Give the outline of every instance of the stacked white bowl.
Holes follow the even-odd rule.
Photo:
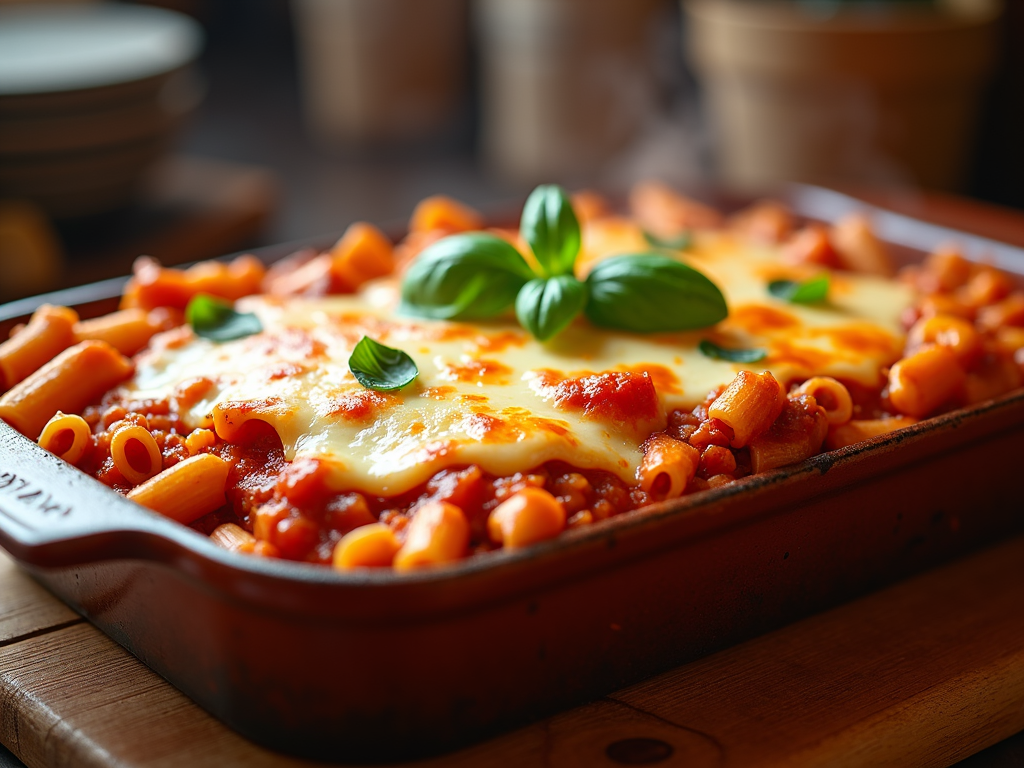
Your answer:
[[[11,6],[0,8],[0,198],[32,201],[54,218],[82,217],[107,211],[129,203],[151,166],[168,150],[174,129],[200,99],[202,88],[191,67],[202,46],[202,31],[198,24],[187,16],[153,7],[105,3],[97,4]]]

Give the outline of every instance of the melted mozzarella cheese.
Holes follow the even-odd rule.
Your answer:
[[[357,295],[317,299],[250,297],[239,302],[240,309],[257,313],[265,330],[258,335],[222,344],[195,337],[166,336],[137,358],[137,374],[121,393],[125,399],[177,397],[182,384],[202,377],[213,382],[201,399],[180,410],[188,427],[214,426],[218,414],[245,412],[270,424],[280,435],[288,460],[312,456],[329,462],[333,488],[388,496],[411,490],[445,467],[475,464],[496,475],[508,475],[559,459],[578,467],[606,470],[633,484],[642,455],[640,445],[649,433],[664,428],[668,410],[694,407],[713,388],[728,383],[740,369],[769,370],[783,383],[822,373],[878,387],[881,368],[897,359],[904,343],[898,318],[911,299],[902,286],[875,278],[833,274],[829,302],[819,306],[790,305],[768,296],[764,285],[773,278],[806,279],[814,272],[780,265],[773,249],[741,246],[725,235],[706,235],[685,258],[724,289],[731,316],[714,328],[696,332],[644,336],[598,330],[581,319],[549,343],[540,344],[510,320],[465,324],[395,317],[396,285],[388,281],[372,284]],[[647,373],[657,394],[655,409],[626,421],[567,405],[549,382],[607,372]],[[421,372],[416,382],[397,393],[379,393],[361,388],[348,369],[348,356],[363,334],[410,354]],[[647,251],[637,228],[621,223],[602,251],[600,233],[586,232],[582,270],[607,254]],[[761,362],[743,366],[704,357],[696,348],[703,337],[725,346],[764,347],[769,355]]]

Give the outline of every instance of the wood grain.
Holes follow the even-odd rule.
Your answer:
[[[19,639],[52,627],[82,620],[70,609],[55,599],[43,588],[26,575],[0,549],[0,646],[6,645]]]
[[[651,679],[590,704],[451,755],[414,764],[420,768],[487,766],[616,766],[608,747],[670,750],[657,765],[696,768],[750,766],[947,766],[1024,728],[1024,537]],[[229,731],[102,634],[69,612],[0,555],[0,632],[10,639],[0,649],[0,738],[32,768],[136,768],[250,766],[257,768],[297,768],[316,764],[272,754]]]

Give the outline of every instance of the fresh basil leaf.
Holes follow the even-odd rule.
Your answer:
[[[777,298],[793,303],[813,303],[820,302],[826,299],[830,286],[830,280],[828,275],[821,276],[801,283],[788,280],[779,280],[771,281],[768,285],[768,292]]]
[[[655,248],[671,250],[687,250],[692,244],[692,236],[689,231],[685,231],[674,237],[670,238],[662,238],[645,230],[643,233],[644,237],[648,244]]]
[[[707,327],[725,318],[728,313],[726,302],[719,288],[702,273],[674,259],[654,254],[616,256],[598,263],[588,275],[586,282],[590,294],[585,313],[595,325],[621,330],[644,333],[686,330]]]
[[[419,371],[414,361],[403,351],[388,347],[364,335],[353,350],[349,360],[349,369],[361,385],[365,388],[380,391],[392,391],[400,389],[411,383],[417,378]]]
[[[411,265],[403,280],[400,313],[435,319],[482,319],[494,316],[513,306],[519,290],[535,275],[520,253],[507,241],[487,233],[465,233],[443,238],[425,249]]]
[[[550,278],[538,278],[527,283],[520,291],[516,300],[516,315],[521,325],[540,341],[546,341],[561,331],[583,310],[587,300],[587,290],[584,284],[572,276],[563,275]]]
[[[581,246],[580,227],[569,197],[563,189],[556,185],[541,185],[533,191],[525,204],[521,218],[520,231],[523,238],[530,246],[544,274],[548,276],[572,275],[575,261]]]
[[[710,358],[736,363],[751,363],[760,361],[767,356],[768,352],[765,348],[728,348],[722,347],[707,339],[703,339],[699,344],[699,349],[701,353]]]
[[[198,336],[218,342],[225,342],[260,333],[263,329],[258,317],[251,313],[240,313],[235,311],[232,304],[207,294],[198,294],[189,301],[185,311],[185,319]]]

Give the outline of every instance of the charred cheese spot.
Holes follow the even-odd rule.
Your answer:
[[[512,373],[512,369],[495,360],[489,359],[473,359],[465,358],[461,363],[450,363],[441,358],[437,358],[434,363],[438,370],[438,377],[443,380],[475,383],[482,384],[486,383],[504,385],[508,385]]]
[[[325,402],[326,407],[317,412],[319,416],[333,416],[357,422],[366,422],[377,418],[385,411],[398,405],[401,401],[398,397],[385,393],[365,389],[360,391],[349,392],[328,398]]]
[[[719,325],[722,330],[739,330],[752,335],[757,334],[769,334],[775,332],[785,331],[800,327],[801,323],[800,319],[790,312],[769,306],[753,304],[733,308],[728,318]]]

